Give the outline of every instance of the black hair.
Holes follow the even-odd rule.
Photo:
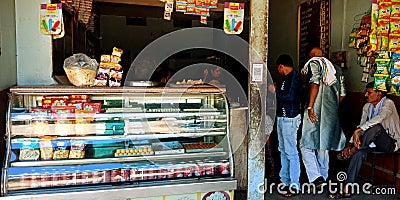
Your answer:
[[[374,87],[375,85],[374,81],[370,82],[364,87],[369,88],[371,88],[375,90],[376,91],[377,91],[381,92],[382,96],[383,97],[384,97],[388,94],[386,93],[388,92],[377,89]]]
[[[364,87],[369,88],[374,88],[374,81],[370,82]]]
[[[279,56],[276,61],[276,65],[280,65],[281,64],[285,66],[288,66],[293,67],[293,61],[290,55],[284,54],[283,54]]]

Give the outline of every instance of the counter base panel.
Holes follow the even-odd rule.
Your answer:
[[[154,185],[154,181],[146,187],[146,183],[141,183],[137,184],[116,186],[108,185],[104,185],[97,187],[73,187],[65,188],[65,190],[30,190],[15,192],[10,192],[8,196],[0,198],[2,200],[48,200],[46,199],[52,200],[89,199],[98,200],[96,199],[119,200],[141,198],[152,197],[169,196],[185,194],[201,193],[215,191],[229,191],[237,189],[237,180],[230,178],[222,178],[220,179],[189,181],[185,183],[181,180],[167,184]]]

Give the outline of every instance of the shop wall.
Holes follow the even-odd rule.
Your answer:
[[[15,5],[14,0],[1,0],[0,3],[0,71],[4,73],[0,73],[0,91],[9,87],[16,84],[17,80],[16,54],[16,49],[15,26]]]
[[[53,79],[51,78],[52,74],[52,40],[50,35],[44,35],[40,33],[39,18],[40,4],[45,3],[50,3],[50,0],[15,0],[16,30],[16,41],[17,63],[17,85],[46,85],[54,83]]]
[[[356,50],[348,48],[348,36],[354,26],[359,26],[360,21],[355,21],[354,18],[357,15],[362,14],[370,9],[371,5],[371,0],[331,0],[331,52],[340,51],[348,51],[348,69],[344,69],[348,91],[353,92],[363,92],[365,89],[365,83],[361,82],[362,69],[356,62],[357,59]],[[297,64],[297,35],[297,15],[298,5],[306,1],[302,0],[283,1],[275,0],[270,0],[269,30],[268,63],[268,68],[274,79],[279,79],[275,67],[275,61],[278,56],[283,53],[289,54],[293,57],[295,65]],[[296,66],[297,70],[301,66]]]
[[[270,0],[269,16],[268,23],[269,27],[268,38],[268,59],[267,61],[268,69],[272,76],[274,80],[281,78],[277,73],[275,62],[280,54],[288,54],[292,56],[295,65],[297,65],[297,12],[298,0],[287,1],[275,0]],[[294,67],[298,70],[298,65]]]
[[[348,47],[348,39],[350,34],[353,27],[359,27],[361,16],[371,8],[371,0],[331,0],[331,10],[332,14],[331,19],[331,36],[332,52],[339,51],[348,51],[348,69],[343,70],[346,78],[346,84],[349,92],[365,92],[365,82],[361,82],[362,72],[362,67],[357,64],[357,57],[356,50]],[[374,79],[370,78],[370,82]]]

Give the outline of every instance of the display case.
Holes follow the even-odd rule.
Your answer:
[[[164,198],[182,195],[192,195],[194,199],[211,199],[215,198],[232,199],[236,183],[233,174],[233,161],[229,138],[229,111],[224,89],[213,87],[176,87],[172,88],[140,87],[102,88],[98,87],[80,88],[67,86],[35,87],[16,86],[10,89],[9,104],[7,115],[6,144],[7,148],[2,170],[1,195],[8,197],[21,197],[27,195],[31,198],[82,199],[86,198],[113,199],[133,199]]]

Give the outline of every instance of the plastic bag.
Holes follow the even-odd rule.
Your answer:
[[[91,58],[84,54],[80,53],[69,57],[64,60],[64,64],[63,67],[69,80],[73,85],[78,86],[93,86],[94,84],[94,80],[96,76],[98,64],[96,60]]]

